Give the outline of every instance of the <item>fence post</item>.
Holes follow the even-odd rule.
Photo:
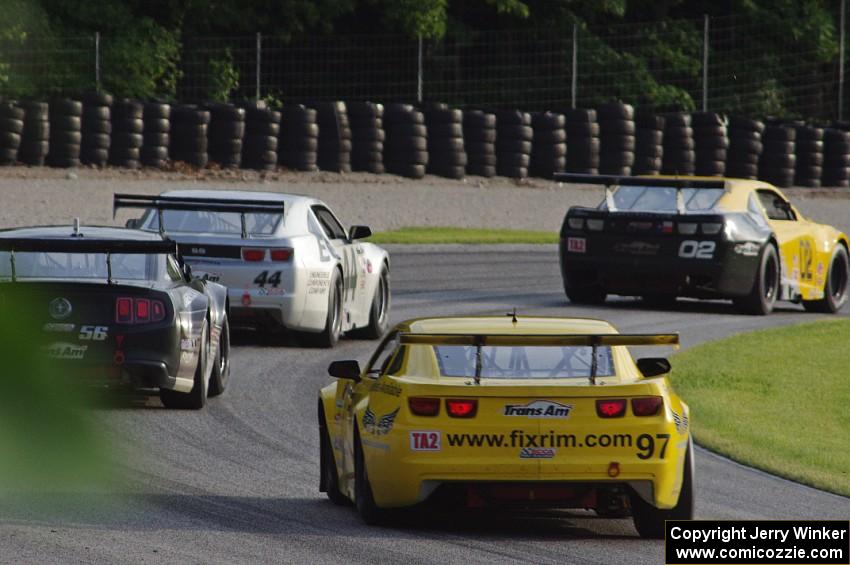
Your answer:
[[[259,101],[261,97],[261,62],[262,40],[261,33],[257,31],[256,36],[256,100]]]
[[[419,33],[418,38],[417,70],[417,102],[421,104],[423,99],[423,42],[422,35]]]
[[[841,31],[840,38],[840,44],[838,48],[838,121],[844,120],[844,30],[845,0],[841,0],[841,21],[839,27]]]
[[[703,53],[703,60],[702,65],[703,69],[702,78],[702,112],[708,112],[708,71],[709,49],[709,17],[706,13],[704,16],[704,30]]]
[[[571,106],[574,110],[576,108],[577,100],[577,56],[578,40],[577,42],[578,27],[576,23],[573,24],[572,49],[572,63],[571,86]]]
[[[96,30],[95,35],[95,73],[96,91],[100,92],[101,80],[100,57],[100,32]]]

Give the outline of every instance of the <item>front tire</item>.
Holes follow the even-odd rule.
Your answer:
[[[684,465],[682,486],[677,504],[672,509],[659,509],[644,500],[634,492],[630,495],[634,525],[640,536],[644,538],[663,538],[665,533],[665,520],[692,520],[694,515],[693,460],[693,445],[689,442]]]
[[[224,391],[226,387],[230,372],[230,362],[229,358],[230,346],[230,341],[229,324],[226,316],[223,320],[216,356],[213,362],[213,366],[209,384],[209,397],[213,397],[221,395]]]
[[[766,315],[772,312],[779,294],[780,284],[780,264],[777,249],[772,243],[768,243],[762,251],[756,276],[753,287],[748,295],[733,299],[736,308],[742,313],[753,315]]]
[[[848,281],[850,281],[850,263],[847,251],[840,243],[836,248],[831,259],[824,287],[824,299],[812,301],[803,301],[806,311],[824,313],[837,313],[848,300]]]
[[[166,408],[181,409],[192,409],[197,410],[203,408],[206,402],[208,391],[208,383],[206,378],[209,344],[208,327],[205,325],[201,335],[201,342],[198,362],[195,373],[193,387],[189,393],[183,393],[168,389],[160,389],[160,395],[161,401]]]

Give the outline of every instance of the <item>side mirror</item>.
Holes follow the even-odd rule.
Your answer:
[[[349,233],[349,237],[351,241],[355,240],[364,239],[369,237],[373,234],[371,230],[368,226],[356,225],[350,227]]]
[[[139,228],[141,224],[141,220],[139,219],[130,219],[126,221],[125,226],[127,228],[133,229],[137,229]]]
[[[643,376],[647,378],[669,373],[671,369],[671,363],[665,358],[641,358],[643,359],[638,359],[636,363]]]
[[[348,379],[357,382],[360,380],[361,369],[357,360],[342,360],[340,361],[333,361],[328,368],[328,374],[333,377],[341,379]]]

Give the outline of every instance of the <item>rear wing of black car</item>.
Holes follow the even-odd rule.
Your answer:
[[[12,282],[16,282],[15,253],[35,252],[74,253],[82,254],[93,253],[106,255],[107,271],[107,283],[113,283],[111,258],[111,254],[134,254],[138,255],[179,254],[176,242],[168,240],[99,239],[82,237],[56,238],[43,237],[45,238],[0,238],[0,252],[8,252],[10,256]]]
[[[163,210],[199,211],[229,213],[236,213],[240,215],[242,238],[247,239],[248,235],[245,214],[256,213],[279,214],[284,215],[284,203],[265,200],[201,198],[192,198],[168,196],[156,196],[125,194],[115,194],[113,200],[113,218],[118,209],[127,208],[154,210],[159,214],[159,230],[164,236],[164,226],[162,215]]]
[[[590,379],[591,384],[596,384],[597,368],[597,348],[604,346],[678,346],[680,342],[679,334],[541,334],[529,335],[507,334],[472,334],[450,333],[437,334],[423,333],[400,333],[398,342],[403,345],[459,345],[476,347],[476,367],[475,382],[480,383],[482,364],[482,348],[486,346],[552,346],[556,347],[581,346],[592,348]]]

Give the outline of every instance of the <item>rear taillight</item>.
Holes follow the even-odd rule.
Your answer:
[[[439,414],[440,398],[416,397],[410,397],[408,400],[408,404],[411,412],[415,415],[420,416],[435,416]]]
[[[476,399],[446,399],[446,410],[451,417],[460,418],[473,418],[477,412],[478,403]]]
[[[635,398],[631,399],[632,411],[635,416],[653,416],[659,413],[660,410],[663,405],[663,401],[662,397],[646,397],[644,398]]]
[[[697,231],[697,223],[691,223],[679,222],[678,226],[678,230],[680,234],[687,235],[694,235]]]
[[[584,227],[584,218],[572,217],[568,219],[568,225],[571,229],[578,230],[582,230]]]
[[[627,404],[625,399],[605,399],[596,401],[596,408],[598,416],[602,418],[615,418],[624,416],[625,414]]]
[[[272,261],[281,262],[289,261],[292,256],[293,250],[290,248],[276,248],[270,250],[270,256]]]
[[[242,248],[241,252],[243,261],[256,262],[263,261],[265,258],[266,250],[258,248]]]
[[[593,231],[602,231],[604,227],[604,219],[598,219],[588,218],[586,221],[587,229]]]
[[[721,232],[723,228],[724,224],[721,222],[705,222],[701,224],[701,230],[703,234],[710,235],[715,235]]]
[[[161,301],[144,298],[118,297],[115,304],[115,319],[118,324],[142,324],[163,321],[166,316],[165,304]]]

